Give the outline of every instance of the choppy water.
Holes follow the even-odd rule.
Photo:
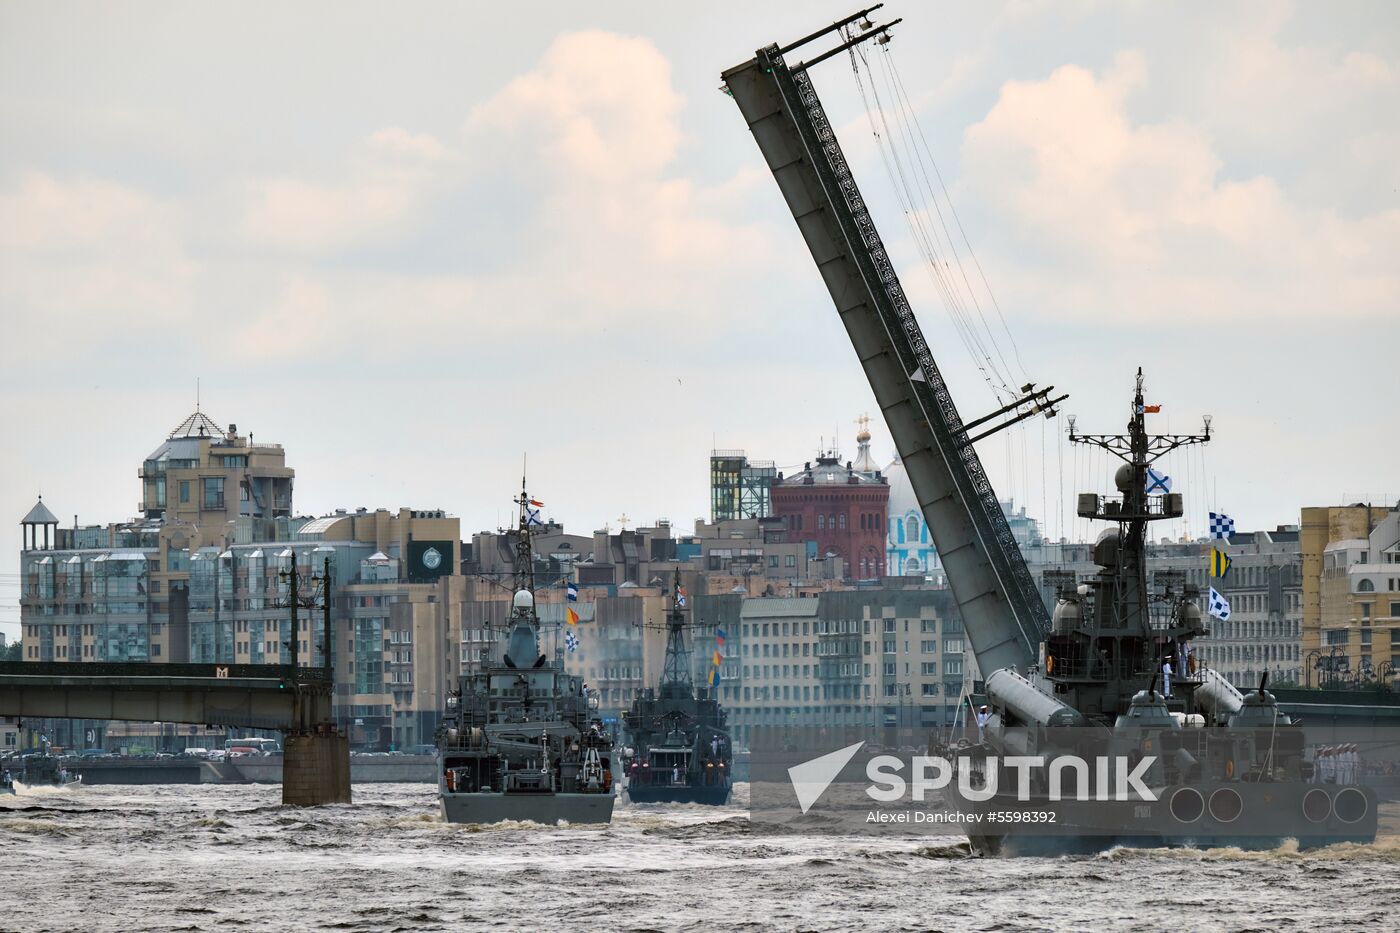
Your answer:
[[[749,826],[742,791],[733,807],[718,808],[620,804],[609,828],[549,828],[525,824],[469,828],[442,823],[430,785],[356,785],[354,805],[307,810],[282,809],[277,786],[179,786],[91,787],[69,792],[37,790],[0,800],[0,931],[407,930],[538,929],[555,931],[768,930],[1129,930],[1272,931],[1400,928],[1400,847],[1395,841],[1301,853],[1287,849],[1266,853],[1119,850],[1091,858],[971,860],[957,837],[812,837]]]

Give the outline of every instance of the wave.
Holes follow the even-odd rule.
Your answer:
[[[1301,849],[1296,839],[1288,839],[1275,849],[1249,850],[1233,847],[1198,849],[1180,847],[1170,848],[1145,848],[1115,847],[1094,857],[1101,860],[1117,861],[1152,860],[1172,860],[1200,862],[1258,862],[1281,861],[1318,862],[1349,861],[1400,862],[1400,837],[1387,836],[1370,843],[1341,843],[1319,848]]]
[[[66,837],[72,835],[67,829],[52,821],[28,818],[0,820],[0,832],[9,832],[27,835],[48,835],[60,837]]]

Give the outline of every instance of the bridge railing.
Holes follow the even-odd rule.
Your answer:
[[[11,675],[41,677],[126,677],[240,679],[276,679],[309,686],[327,685],[331,681],[324,668],[310,668],[278,664],[214,664],[123,662],[71,662],[21,661],[17,662],[0,662],[0,675]]]

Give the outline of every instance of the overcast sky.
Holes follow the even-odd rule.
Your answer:
[[[445,508],[462,518],[464,535],[502,521],[528,452],[532,490],[571,531],[667,517],[685,527],[708,511],[707,455],[715,444],[793,466],[835,435],[849,458],[857,416],[876,407],[839,322],[734,103],[718,91],[719,73],[772,41],[788,41],[846,13],[853,4],[823,0],[798,4],[398,4],[0,4],[0,514],[0,630],[15,635],[19,525],[38,492],[62,520],[104,524],[134,514],[140,461],[194,408],[196,378],[209,416],[286,446],[301,513],[355,506]],[[1400,6],[1393,4],[892,3],[881,13],[905,18],[888,50],[1011,335],[997,330],[1014,376],[1066,389],[1082,430],[1120,430],[1135,367],[1145,365],[1158,430],[1192,430],[1208,412],[1219,435],[1205,455],[1166,463],[1195,518],[1216,503],[1249,528],[1296,522],[1300,506],[1400,496],[1395,349],[1400,332]],[[996,405],[920,261],[875,145],[848,61],[836,57],[813,73],[966,418]],[[994,482],[1060,535],[1087,535],[1061,490],[1106,483],[1107,469],[1062,443],[1063,420],[1035,423],[982,446]],[[887,462],[894,448],[877,423],[874,454]]]

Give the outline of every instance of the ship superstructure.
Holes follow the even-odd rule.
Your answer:
[[[697,687],[693,680],[687,628],[686,599],[678,571],[672,586],[672,604],[666,619],[667,643],[663,672],[657,688],[645,688],[635,699],[623,722],[628,736],[623,762],[629,798],[635,802],[665,802],[726,804],[732,787],[732,747],[725,714],[711,687]]]
[[[506,820],[526,820],[541,823],[610,823],[615,801],[612,770],[613,740],[597,715],[597,700],[588,695],[582,677],[566,672],[560,651],[549,657],[540,650],[540,624],[535,604],[531,534],[538,513],[522,483],[513,593],[504,651],[484,657],[478,670],[463,674],[447,702],[447,711],[438,734],[440,769],[439,787],[444,818],[453,823],[490,823]]]
[[[982,715],[978,740],[941,751],[970,757],[982,782],[995,782],[999,792],[974,806],[959,801],[959,809],[983,813],[1051,804],[1064,821],[1055,834],[970,833],[979,850],[1028,852],[1102,849],[1113,845],[1272,848],[1291,838],[1304,847],[1375,840],[1378,802],[1372,789],[1323,780],[1315,771],[1304,730],[1279,708],[1264,679],[1245,695],[1195,657],[1192,640],[1210,633],[1200,590],[1179,571],[1147,575],[1145,557],[1149,523],[1183,516],[1184,498],[1152,464],[1169,450],[1210,441],[1209,419],[1195,435],[1148,434],[1142,372],[1139,368],[1125,435],[1087,435],[1070,426],[1069,440],[1102,448],[1121,459],[1113,478],[1118,495],[1080,494],[1078,515],[1112,525],[1099,534],[1092,553],[1099,570],[1086,580],[1067,578],[1059,584],[1051,628],[1041,642],[1039,657],[1022,672],[1012,668],[993,671],[986,680],[987,712]],[[1132,764],[1149,802],[1117,771],[1084,775],[1073,801],[1052,800],[1045,781],[1034,782],[1030,799],[1017,802],[1016,779],[1005,765],[1008,755],[1037,755],[1048,759],[1090,752],[1106,761]]]

